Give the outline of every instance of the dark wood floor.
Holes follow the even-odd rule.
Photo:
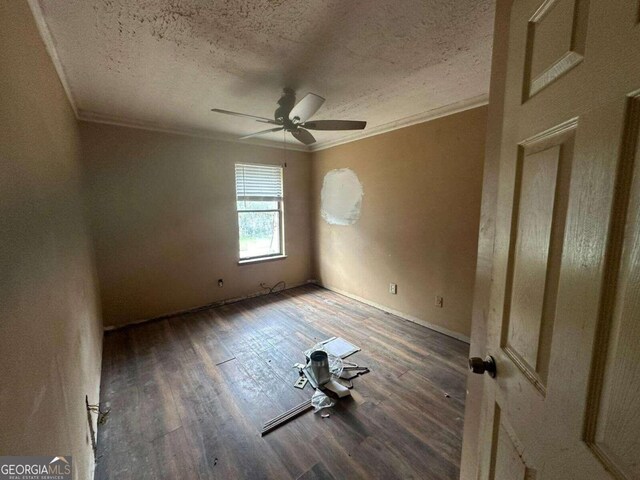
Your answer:
[[[382,478],[457,479],[461,449],[467,352],[466,344],[345,297],[311,285],[279,293],[105,333],[101,395],[101,401],[112,408],[107,423],[99,428],[97,479],[103,479],[321,479]],[[370,367],[372,372],[354,380],[353,397],[340,400],[328,419],[310,412],[262,438],[258,431],[265,421],[311,397],[313,390],[309,385],[302,391],[292,387],[298,375],[292,364],[305,360],[302,351],[331,336],[341,336],[363,348],[348,359]]]

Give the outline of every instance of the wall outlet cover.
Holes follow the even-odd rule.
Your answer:
[[[389,293],[393,294],[397,294],[397,284],[393,283],[390,283],[389,286]]]
[[[308,381],[308,380],[305,376],[301,376],[294,384],[294,387],[300,389],[304,389]]]

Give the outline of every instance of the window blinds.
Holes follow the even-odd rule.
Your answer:
[[[245,200],[267,200],[282,199],[283,195],[282,174],[282,166],[247,164],[236,164],[235,169],[237,198]]]

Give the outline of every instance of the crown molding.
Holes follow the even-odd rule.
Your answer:
[[[311,147],[287,143],[286,149],[304,152],[314,152],[396,130],[486,105],[488,101],[488,93],[478,96],[384,124],[367,130],[348,135],[336,140],[325,142],[320,142]],[[273,148],[283,148],[282,143],[266,140],[254,139],[246,141],[240,140],[234,136],[211,132],[206,130],[190,129],[177,129],[158,125],[143,121],[139,121],[82,110],[77,110],[76,115],[79,120],[145,130],[220,141]]]
[[[84,110],[78,110],[77,115],[78,120],[94,123],[98,123],[170,134],[186,136],[224,142],[242,144],[249,146],[256,146],[272,148],[283,149],[283,143],[266,140],[255,139],[249,140],[241,140],[230,134],[226,135],[205,130],[191,129],[177,129],[154,124],[149,122],[137,121],[114,116],[101,114]],[[303,145],[296,145],[292,143],[286,143],[286,150],[292,151],[310,152],[309,148]]]
[[[78,117],[78,111],[76,103],[72,95],[70,86],[62,64],[58,55],[53,38],[47,25],[40,5],[38,0],[27,0],[42,40],[51,59],[60,81],[65,92],[74,114]]]
[[[410,116],[365,130],[357,132],[335,140],[315,144],[309,150],[314,152],[355,141],[389,132],[395,130],[454,114],[482,106],[488,104],[489,98],[488,94],[483,94],[478,96],[441,107],[436,108],[416,115]]]

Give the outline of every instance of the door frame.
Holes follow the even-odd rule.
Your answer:
[[[503,119],[510,16],[513,0],[496,0],[493,43],[485,152],[480,222],[472,315],[470,351],[469,356],[484,357],[486,353],[486,335],[493,269],[493,256],[497,210],[498,182]],[[478,479],[480,423],[484,386],[487,377],[468,373],[466,393],[464,427],[460,476],[460,480],[474,480]]]

